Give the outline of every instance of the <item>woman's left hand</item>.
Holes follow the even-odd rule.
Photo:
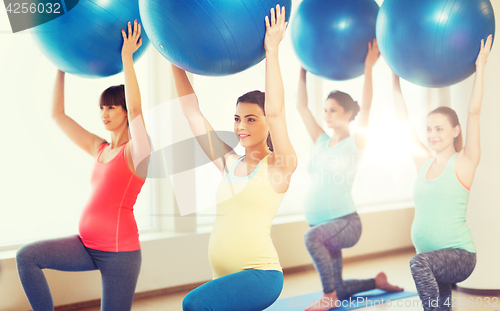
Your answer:
[[[284,5],[281,9],[279,3],[276,7],[276,12],[274,8],[271,8],[270,12],[271,18],[267,16],[265,18],[266,28],[266,32],[264,42],[264,47],[266,52],[270,52],[277,51],[279,44],[285,36],[285,32],[288,24],[285,20],[285,9]]]
[[[142,44],[142,38],[140,38],[141,32],[141,24],[136,21],[135,19],[134,24],[134,28],[132,32],[132,26],[130,22],[128,24],[128,35],[122,28],[122,34],[124,41],[122,49],[122,57],[126,56],[130,56],[139,49]]]
[[[476,67],[479,67],[484,68],[491,49],[493,37],[490,33],[485,44],[484,39],[481,40],[481,44],[480,51],[476,60]]]

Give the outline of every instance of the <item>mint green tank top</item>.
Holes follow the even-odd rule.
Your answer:
[[[431,180],[426,180],[427,171],[434,159],[429,159],[424,165],[418,175],[414,188],[415,215],[411,230],[411,235],[413,243],[418,253],[449,248],[459,248],[474,253],[476,252],[475,247],[470,229],[466,222],[466,213],[469,196],[469,192],[461,183],[456,175],[455,166],[455,161],[457,154],[456,152],[449,160],[443,172],[437,177]]]
[[[328,146],[331,137],[324,132],[317,140],[308,165],[309,181],[309,189],[305,200],[304,211],[306,220],[309,225],[315,225],[339,218],[352,213],[356,212],[353,199],[351,193],[352,187],[364,150],[357,147],[353,136],[349,136],[332,147]]]

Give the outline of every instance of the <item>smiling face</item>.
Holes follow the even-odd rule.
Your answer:
[[[113,131],[118,129],[124,126],[124,125],[128,125],[127,113],[122,106],[110,106],[100,106],[101,113],[100,114],[106,130]]]
[[[234,119],[234,131],[239,137],[241,145],[246,148],[267,142],[267,138],[269,133],[269,130],[266,117],[263,111],[258,104],[242,102],[237,104]]]
[[[453,127],[449,119],[446,115],[439,113],[430,113],[427,118],[427,139],[429,143],[430,148],[435,151],[439,152],[448,148],[454,145],[455,138],[459,136],[460,132],[460,125]]]
[[[324,107],[324,119],[327,124],[327,128],[337,128],[347,126],[349,126],[350,120],[352,116],[353,111],[347,111],[334,99],[330,98],[326,100]]]

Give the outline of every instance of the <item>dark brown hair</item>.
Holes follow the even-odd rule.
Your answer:
[[[458,136],[454,138],[454,147],[456,152],[460,152],[461,151],[463,147],[463,143],[462,132],[459,120],[457,115],[455,111],[449,107],[441,106],[430,112],[428,115],[435,114],[441,114],[447,117],[451,124],[453,128],[457,126],[457,124],[460,128],[460,132]]]
[[[120,106],[128,113],[125,98],[125,89],[123,83],[122,85],[112,86],[108,88],[104,91],[103,92],[100,97],[100,101],[99,105],[100,107],[105,106]]]
[[[240,103],[248,103],[257,104],[262,110],[265,116],[265,93],[257,90],[256,91],[252,91],[245,94],[239,97],[236,104],[237,105]],[[273,151],[273,146],[270,133],[269,135],[268,133],[267,144],[267,145],[270,151]]]
[[[344,111],[346,112],[353,111],[350,121],[353,121],[354,119],[357,115],[360,110],[360,107],[358,103],[352,99],[352,98],[349,94],[339,91],[333,91],[328,95],[327,99],[332,99],[336,100],[339,104],[339,105],[343,107]]]

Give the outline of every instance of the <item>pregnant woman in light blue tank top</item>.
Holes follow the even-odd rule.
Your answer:
[[[414,188],[415,216],[411,231],[412,240],[417,252],[410,262],[411,271],[425,311],[436,310],[451,310],[451,305],[457,302],[451,299],[452,284],[464,281],[473,272],[476,262],[476,251],[471,232],[466,222],[466,212],[470,189],[480,157],[479,118],[483,93],[483,73],[492,42],[492,36],[488,36],[486,43],[482,40],[479,54],[476,61],[476,74],[474,87],[468,110],[467,137],[464,145],[462,141],[462,130],[456,112],[448,107],[440,107],[432,111],[427,118],[427,139],[430,147],[435,153],[434,159],[430,150],[420,141],[414,128],[410,129],[409,135],[413,146],[412,157],[419,172]],[[393,74],[394,102],[398,119],[402,123],[409,123],[408,114],[402,94],[398,75]]]
[[[298,108],[308,132],[315,143],[308,169],[310,180],[310,185],[304,208],[306,220],[311,227],[305,235],[305,243],[321,279],[324,293],[323,297],[307,310],[328,310],[335,307],[335,303],[356,293],[376,288],[392,291],[398,291],[402,289],[387,282],[386,275],[381,272],[374,279],[358,280],[342,280],[342,249],[354,246],[359,240],[361,233],[361,223],[351,195],[351,190],[364,149],[367,143],[367,138],[362,132],[368,128],[368,124],[373,92],[372,79],[372,68],[380,56],[376,40],[368,44],[369,48],[365,63],[365,82],[363,92],[363,104],[361,108],[348,94],[337,91],[331,93],[325,103],[324,118],[329,128],[333,129],[334,133],[333,137],[328,136],[316,121],[307,105],[306,71],[302,68],[298,91]],[[356,116],[360,112],[358,127],[355,135],[351,136],[349,130],[349,124]]]

